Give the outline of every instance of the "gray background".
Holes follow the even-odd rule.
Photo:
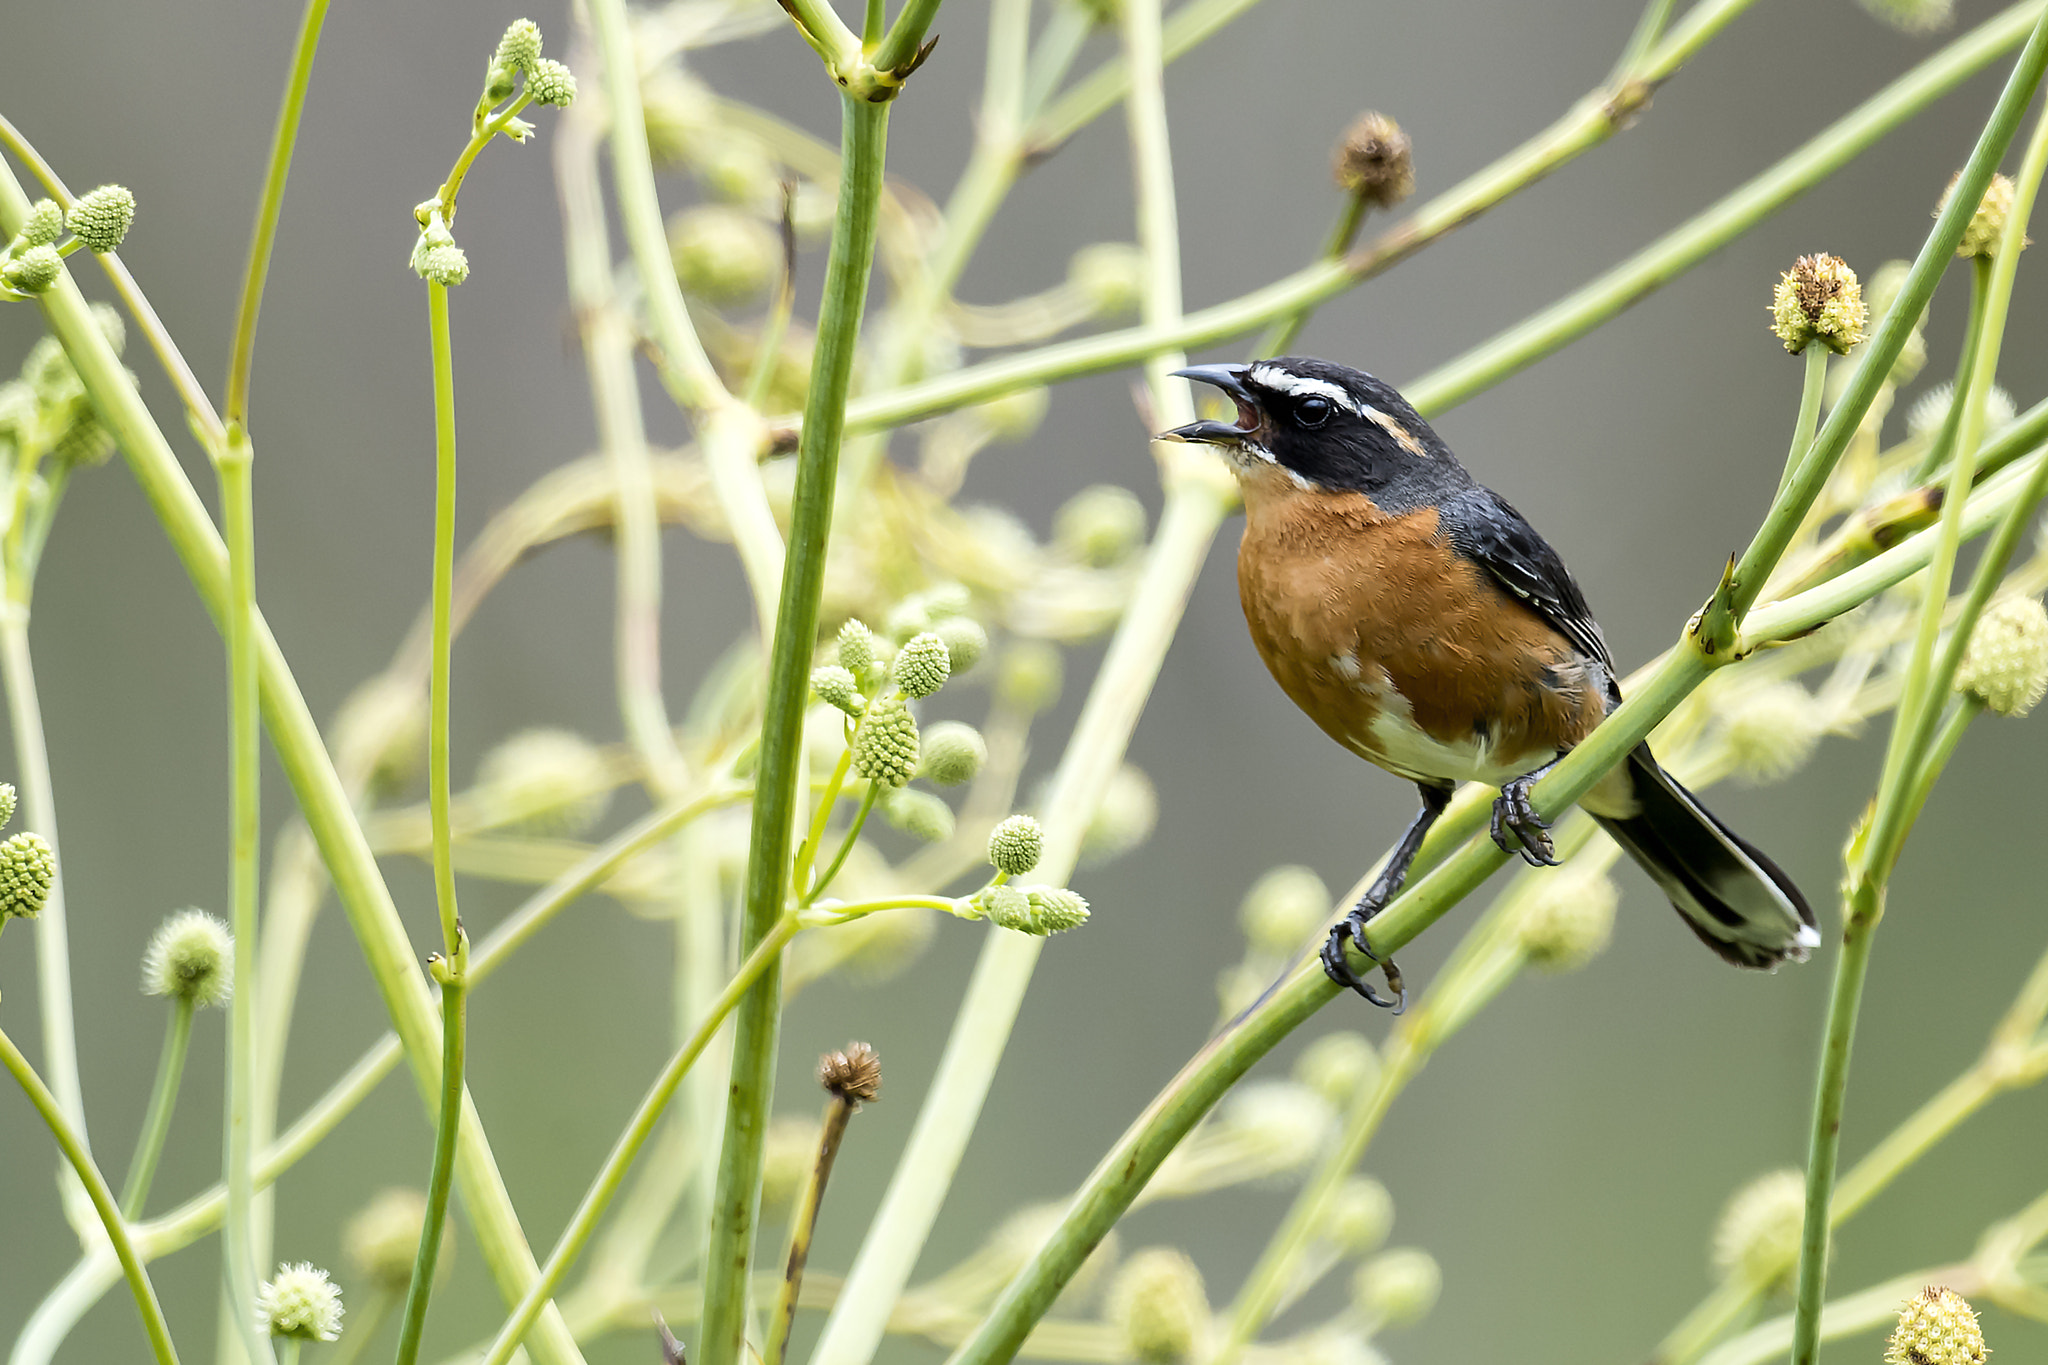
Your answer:
[[[1797,1163],[1831,958],[1765,978],[1718,968],[1630,869],[1614,949],[1582,974],[1518,984],[1436,1060],[1394,1112],[1367,1164],[1395,1193],[1399,1241],[1429,1247],[1447,1272],[1440,1308],[1386,1345],[1403,1360],[1636,1360],[1707,1287],[1705,1237],[1727,1192],[1762,1169]],[[352,0],[329,18],[286,207],[254,379],[262,601],[318,717],[386,659],[426,593],[431,509],[431,417],[421,288],[405,268],[412,204],[434,189],[461,140],[482,58],[516,8]],[[1411,791],[1334,749],[1278,696],[1243,637],[1225,528],[1132,749],[1162,791],[1162,831],[1143,851],[1081,880],[1097,919],[1049,949],[925,1269],[943,1266],[1011,1206],[1068,1190],[1209,1027],[1214,973],[1237,955],[1236,897],[1266,865],[1302,860],[1341,886],[1408,816]],[[1447,416],[1443,435],[1561,548],[1630,667],[1667,642],[1762,510],[1797,399],[1798,368],[1763,330],[1770,281],[1798,252],[1831,249],[1864,268],[1913,251],[2003,78],[1994,70],[1758,231],[1588,340]],[[120,464],[75,482],[42,572],[34,636],[62,815],[86,1088],[102,1158],[124,1166],[157,1052],[161,1010],[133,987],[140,946],[167,908],[225,903],[225,775],[221,645]],[[1549,6],[1270,0],[1168,75],[1190,307],[1223,299],[1291,270],[1317,247],[1336,208],[1325,165],[1338,129],[1363,106],[1393,112],[1415,138],[1420,195],[1443,190],[1552,118],[1605,74],[1637,14],[1628,0]],[[1760,169],[1933,47],[1879,26],[1845,0],[1761,4],[1664,90],[1636,129],[1319,316],[1301,344],[1400,382],[1562,294]],[[11,6],[3,105],[77,188],[117,179],[136,191],[142,214],[125,255],[196,368],[217,391],[255,193],[297,14],[285,3]],[[1969,1061],[2043,943],[2035,849],[2043,720],[1976,731],[1912,839],[1869,984],[1844,1140],[1849,1160]],[[529,1232],[549,1242],[665,1048],[665,936],[599,902],[574,913],[475,1001],[472,1081]],[[463,532],[593,438],[582,368],[568,326],[544,113],[538,145],[492,148],[466,190],[463,240],[476,274],[456,298]],[[457,775],[509,728],[548,720],[613,738],[608,555],[582,542],[550,551],[498,591],[458,648]],[[857,1035],[888,1059],[889,1097],[858,1124],[833,1189],[814,1265],[844,1266],[919,1103],[980,935],[950,924],[915,972],[887,992],[827,985],[795,1005],[785,1035],[786,1107],[808,1109],[807,1059]],[[2004,1099],[1885,1195],[1842,1239],[1838,1286],[1968,1254],[1978,1229],[2041,1192],[2045,1095]],[[1127,151],[1113,114],[1025,181],[963,282],[964,297],[992,301],[1057,281],[1076,246],[1130,236]],[[1075,488],[1112,479],[1157,500],[1122,372],[1065,386],[1037,439],[981,458],[968,493],[1015,507],[1038,528]],[[284,1185],[278,1253],[336,1264],[339,1221],[380,1185],[423,1181],[430,1138],[408,1081],[391,1081]],[[1840,841],[1875,777],[1881,726],[1776,788],[1720,791],[1715,803],[1823,901],[1837,881]],[[19,1097],[0,1097],[0,1340],[73,1259],[50,1192],[48,1139]],[[967,154],[983,44],[978,6],[953,0],[937,25],[946,39],[894,114],[891,172],[942,196]],[[379,1030],[374,996],[339,914],[317,933],[283,1109],[295,1113]],[[670,533],[666,633],[672,710],[747,618],[728,551]],[[1278,1216],[1283,1196],[1265,1189],[1142,1214],[1126,1242],[1183,1241],[1227,1297]],[[709,80],[831,137],[837,105],[805,47],[779,32],[710,59]],[[217,1167],[220,1023],[204,1019],[157,1202],[197,1189]],[[212,1336],[210,1243],[156,1267],[175,1329],[195,1359]],[[2023,272],[2001,380],[2027,403],[2048,383],[2039,270]],[[428,1343],[445,1353],[497,1322],[476,1256],[465,1246]],[[118,1289],[72,1339],[68,1360],[135,1359],[142,1343]],[[31,931],[16,929],[0,956],[8,1028],[34,1046]],[[213,485],[147,355],[128,357],[199,487]],[[1937,298],[1929,383],[1950,367],[1965,296],[1958,277]],[[432,937],[429,887],[417,864],[393,863],[394,890],[422,945]],[[1043,729],[1034,768],[1050,764],[1095,656],[1071,659],[1068,700]],[[10,370],[40,326],[27,307],[0,309],[0,364]],[[1991,1343],[2017,1361],[2048,1334],[1992,1312]],[[513,893],[477,884],[464,897],[471,924],[491,924]],[[1410,977],[1429,980],[1456,925],[1405,954]],[[651,1360],[639,1336],[598,1346],[596,1360]],[[554,4],[533,12],[562,55],[569,17]],[[273,768],[265,803],[274,830],[290,799]]]

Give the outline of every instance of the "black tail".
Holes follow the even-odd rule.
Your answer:
[[[1628,818],[1596,816],[1607,831],[1659,885],[1690,928],[1725,960],[1740,966],[1769,969],[1786,959],[1802,961],[1819,942],[1814,913],[1788,877],[1764,854],[1731,831],[1665,771],[1644,744],[1633,751],[1625,766],[1637,812]]]

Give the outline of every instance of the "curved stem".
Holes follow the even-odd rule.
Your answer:
[[[83,1184],[104,1227],[132,1291],[158,1365],[176,1365],[178,1357],[153,1286],[136,1250],[113,1196],[80,1137],[66,1119],[56,1099],[4,1030],[0,1030],[0,1063],[13,1074],[50,1129],[62,1151]]]
[[[832,861],[802,894],[801,904],[808,906],[829,886],[848,858],[881,791],[878,784],[870,782],[867,789]]]
[[[248,395],[256,324],[294,146],[329,0],[308,0],[301,24],[287,86],[274,134],[269,164],[257,214],[234,331],[224,405],[227,423],[246,427]]]
[[[178,1092],[187,1051],[194,1009],[191,998],[181,995],[173,998],[162,1054],[134,1156],[119,1200],[123,1218],[131,1222],[140,1218],[169,1127]]]
[[[515,1307],[484,1356],[482,1365],[505,1365],[590,1238],[637,1153],[653,1131],[678,1085],[752,986],[776,968],[782,951],[800,927],[794,914],[784,914],[760,940],[688,1040],[667,1063],[636,1110],[530,1288]]]

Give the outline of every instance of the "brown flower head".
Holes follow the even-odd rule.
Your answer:
[[[819,1083],[837,1098],[856,1104],[871,1102],[878,1097],[881,1081],[881,1072],[878,1055],[870,1045],[864,1042],[851,1042],[842,1050],[828,1053],[821,1057],[818,1070]]]
[[[1392,118],[1372,110],[1361,114],[1348,129],[1334,159],[1333,173],[1339,186],[1364,201],[1368,207],[1390,208],[1408,197],[1415,188],[1411,140]]]

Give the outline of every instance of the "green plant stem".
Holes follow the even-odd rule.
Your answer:
[[[873,65],[882,72],[889,72],[901,67],[911,60],[924,42],[925,34],[940,8],[941,0],[906,0],[871,59]]]
[[[1777,494],[1782,496],[1791,483],[1812,445],[1825,386],[1830,352],[1825,345],[1809,344],[1804,351],[1804,375],[1801,399],[1792,439]]]
[[[1981,312],[1971,374],[1937,542],[1926,580],[1920,624],[1871,816],[1851,846],[1843,942],[1831,997],[1814,1103],[1793,1334],[1792,1365],[1812,1365],[1818,1356],[1821,1306],[1824,1299],[1830,1210],[1851,1051],[1875,930],[1883,914],[1890,871],[1928,789],[1922,775],[1939,716],[1938,697],[1946,691],[1961,649],[1950,649],[1937,669],[1935,656],[1981,436],[1984,404],[1998,361],[2017,261],[2034,195],[2048,161],[2048,116],[2042,117],[2030,142]],[[1954,628],[1957,639],[1965,642],[1989,589],[1988,577],[2003,571],[1988,558],[1980,568],[1981,594],[1973,592]],[[1983,186],[1972,188],[1967,171],[1951,197],[1949,208],[1975,211]],[[1916,320],[1922,301],[1909,303],[1904,290],[1891,322]],[[2044,14],[2028,50],[2048,52],[2048,14]],[[2023,111],[2042,75],[2038,67],[2016,102]],[[1968,724],[1969,708],[1958,708],[1961,724]]]
[[[1992,260],[1978,255],[1971,260],[1972,295],[1970,311],[1950,395],[1950,401],[1941,426],[1916,469],[1913,478],[1916,483],[1928,480],[1951,456],[1962,417],[1964,399],[1975,368],[1975,360],[1991,278]]]
[[[178,1357],[153,1286],[111,1192],[79,1134],[70,1126],[56,1098],[4,1031],[0,1029],[0,1063],[10,1071],[46,1123],[64,1155],[86,1189],[132,1291],[158,1365],[176,1365]]]
[[[764,1365],[783,1365],[823,1195],[849,1122],[856,1108],[855,1102],[835,1093],[827,1103],[817,1150],[792,1218],[784,1275],[768,1325],[768,1334],[763,1353]]]
[[[772,931],[789,893],[790,848],[802,751],[802,716],[817,622],[847,394],[872,264],[890,106],[862,100],[843,94],[842,183],[827,271],[791,514],[789,545],[772,643],[741,928],[742,949],[750,950]],[[707,1306],[698,1353],[701,1365],[736,1365],[742,1354],[746,1293],[757,1212],[761,1157],[772,1078],[780,999],[780,966],[769,965],[736,1014],[728,1107],[705,1271]]]
[[[442,987],[443,1086],[441,1112],[438,1116],[425,1215],[401,1322],[395,1365],[413,1365],[417,1360],[442,1242],[452,1185],[457,1137],[462,1125],[466,1034],[466,937],[458,925],[456,951],[448,958],[436,958],[435,968]]]
[[[529,1290],[512,1311],[483,1358],[483,1365],[506,1365],[544,1304],[549,1300],[587,1242],[642,1145],[655,1128],[677,1086],[751,988],[777,970],[781,953],[800,928],[795,914],[782,914],[766,935],[761,938],[685,1044],[670,1059],[637,1108]]]
[[[1031,121],[1025,140],[1027,159],[1036,160],[1051,154],[1072,136],[1123,101],[1129,88],[1130,68],[1126,54],[1120,52],[1055,98],[1049,99]],[[1162,55],[1168,65],[1195,48],[1254,6],[1258,0],[1187,0],[1166,20],[1162,32]],[[1066,10],[1063,6],[1050,22],[1059,23]],[[1034,91],[1043,83],[1033,81]]]
[[[181,994],[172,999],[163,1050],[132,1162],[119,1201],[123,1219],[131,1223],[140,1218],[169,1127],[176,1100],[189,1043],[194,1006],[190,998]]]
[[[248,394],[258,313],[280,214],[291,159],[329,0],[307,0],[284,96],[274,132],[271,153],[250,248],[236,321],[223,406],[228,424],[246,428]]]
[[[1882,1327],[1896,1320],[1900,1304],[1930,1284],[1946,1285],[1966,1294],[1981,1293],[1981,1279],[1967,1264],[1929,1268],[1883,1282],[1828,1304],[1821,1322],[1820,1339],[1834,1341]],[[1788,1314],[1771,1320],[1721,1344],[1703,1358],[1701,1365],[1759,1365],[1772,1360],[1783,1360],[1792,1342],[1793,1320]]]
[[[800,889],[801,904],[808,907],[828,887],[846,862],[880,794],[880,786],[870,782],[834,857],[809,887]]]
[[[255,1251],[254,1156],[255,1025],[260,843],[260,743],[259,688],[255,633],[253,454],[244,432],[233,427],[216,460],[228,554],[229,592],[225,615],[231,750],[231,900],[233,992],[229,1008],[228,1068],[223,1159],[229,1209],[223,1227],[223,1273],[228,1311],[234,1315],[243,1351],[257,1365],[274,1360],[269,1334],[257,1328],[253,1298],[260,1274]]]

